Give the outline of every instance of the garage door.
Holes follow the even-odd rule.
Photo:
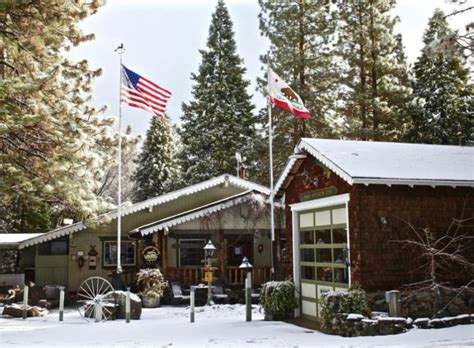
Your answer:
[[[324,293],[334,290],[347,291],[349,284],[348,253],[348,238],[346,205],[338,205],[314,210],[302,211],[298,213],[299,237],[301,308],[301,315],[310,319],[318,319],[320,311],[318,301]]]

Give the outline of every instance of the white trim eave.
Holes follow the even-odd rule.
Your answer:
[[[339,176],[350,185],[354,184],[353,183],[353,178],[341,168],[332,161],[322,154],[317,150],[302,139],[299,143],[296,148],[299,153],[303,150],[306,151],[319,161],[325,166]]]
[[[213,187],[223,184],[227,181],[232,185],[243,188],[249,191],[255,191],[269,196],[272,191],[268,188],[228,174],[224,174],[219,176],[191,186],[141,202],[135,204],[129,207],[122,207],[122,216],[125,216],[161,204],[177,199],[183,196],[190,195],[204,190]],[[86,229],[86,226],[82,221],[72,225],[59,228],[45,233],[39,237],[29,239],[19,244],[19,249],[21,249],[47,241],[65,236],[81,230]],[[107,217],[111,220],[116,219],[118,215],[117,210],[116,210],[96,216],[95,221],[99,222],[103,218]]]
[[[229,174],[224,174],[219,176],[191,186],[157,197],[135,204],[127,208],[122,208],[122,216],[124,216],[164,203],[177,199],[183,196],[189,195],[223,184],[228,180],[229,184],[248,190],[253,190],[270,196],[271,190],[261,185],[256,184]],[[108,215],[113,219],[117,218],[117,211],[114,211]]]
[[[279,178],[274,187],[274,197],[276,194],[280,189],[287,177],[290,172],[298,159],[296,158],[291,158],[288,162]]]
[[[458,186],[465,187],[474,187],[474,181],[436,180],[406,180],[402,179],[398,180],[397,179],[377,178],[353,178],[353,184],[376,185],[389,185],[387,186],[396,185],[419,186],[429,186],[433,187],[438,186],[446,186],[454,188]]]
[[[291,211],[295,212],[300,211],[319,208],[347,203],[350,199],[350,195],[347,193],[334,196],[307,201],[293,204],[290,205]]]
[[[247,201],[250,200],[254,193],[251,191],[247,191],[242,193],[210,204],[205,206],[175,215],[154,223],[137,228],[136,230],[140,231],[142,236],[148,235],[159,231],[168,228],[197,219],[202,217],[234,206]]]
[[[27,247],[42,243],[51,240],[65,236],[84,229],[87,227],[83,222],[79,222],[72,225],[68,226],[61,227],[52,231],[45,233],[40,236],[29,239],[24,241],[20,243],[18,248],[21,250]]]

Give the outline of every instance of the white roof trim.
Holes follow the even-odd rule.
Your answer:
[[[166,194],[141,202],[135,204],[127,208],[122,208],[122,217],[150,207],[171,201],[179,198],[183,196],[190,195],[204,190],[213,187],[223,184],[228,180],[229,184],[249,190],[253,190],[270,196],[271,190],[261,185],[256,184],[229,174],[224,174],[219,176],[191,186]],[[117,217],[117,211],[114,211],[108,214],[113,220]]]
[[[335,164],[329,159],[314,148],[302,140],[301,140],[296,147],[295,151],[301,152],[303,149],[309,153],[318,160],[325,166],[339,176],[349,184],[352,185],[353,183],[353,178],[341,168]]]
[[[282,173],[274,187],[274,191],[273,189],[274,195],[279,191],[279,190],[283,184],[283,183],[289,174],[291,170],[295,164],[298,159],[296,158],[290,158],[290,159],[287,163]]]
[[[49,232],[44,233],[40,236],[29,239],[20,243],[18,248],[21,249],[38,244],[51,240],[65,236],[86,228],[86,226],[83,222],[79,222],[72,225],[58,228]]]
[[[407,185],[411,187],[415,186],[429,186],[433,187],[440,186],[448,186],[454,188],[458,186],[466,187],[470,187],[474,186],[473,182],[463,181],[454,181],[422,180],[415,180],[417,179],[410,180],[402,179],[398,180],[394,179],[376,178],[365,178],[353,177],[353,184],[363,184],[367,186],[370,184],[378,184],[391,186],[392,185]]]
[[[171,227],[194,220],[202,217],[234,206],[244,202],[249,201],[252,197],[253,194],[251,190],[209,204],[174,216],[169,217],[153,223],[138,228],[142,236],[154,233],[167,227]]]
[[[340,177],[350,185],[361,184],[368,186],[369,184],[384,185],[390,186],[393,185],[406,185],[411,187],[418,186],[429,186],[433,187],[440,186],[446,186],[454,188],[458,186],[467,187],[474,187],[474,182],[463,180],[440,180],[400,178],[368,177],[356,176],[352,176],[342,168],[336,164],[329,158],[324,155],[302,138],[296,147],[295,146],[294,154],[300,154],[305,151],[315,158],[325,166]],[[273,194],[276,195],[291,171],[297,160],[291,159],[287,164],[276,184],[274,188]]]
[[[229,184],[251,191],[252,190],[270,196],[271,190],[261,185],[256,184],[232,175],[224,174],[219,176],[191,186],[150,199],[135,204],[126,208],[122,208],[122,217],[145,209],[177,199],[183,196],[189,195],[223,184],[228,180]],[[84,229],[87,227],[82,221],[72,225],[63,227],[44,233],[44,235],[23,242],[19,245],[19,249],[21,249],[50,240],[62,237]],[[99,215],[95,220],[99,222],[101,218],[108,217],[111,219],[116,219],[118,215],[117,210],[111,212]]]

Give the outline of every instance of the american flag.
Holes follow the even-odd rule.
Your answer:
[[[162,118],[165,113],[167,103],[171,95],[171,92],[161,87],[147,79],[128,69],[122,64],[122,78],[121,101],[130,106],[140,108],[150,112],[155,116]]]

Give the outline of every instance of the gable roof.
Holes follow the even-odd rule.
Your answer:
[[[142,226],[131,232],[139,231],[142,236],[150,234],[166,228],[172,227],[205,216],[234,206],[252,199],[256,192],[249,190],[244,192],[194,209],[159,220],[150,224]]]
[[[295,155],[308,153],[339,176],[349,184],[367,184],[445,186],[467,186],[474,187],[474,147],[464,146],[438,145],[361,141],[302,138],[294,150]],[[274,191],[278,193],[293,168],[301,159],[296,156],[291,156],[282,174],[276,183]]]
[[[225,174],[212,178],[202,182],[159,196],[137,203],[127,207],[122,207],[122,217],[135,213],[139,211],[152,208],[178,199],[184,197],[221,185],[226,185],[233,186],[246,191],[254,191],[266,195],[270,195],[270,189],[265,187],[237,177],[229,174]],[[86,224],[82,221],[70,225],[61,227],[45,233],[35,238],[29,239],[19,244],[19,250],[27,247],[64,236],[83,230],[87,228]],[[118,210],[113,211],[96,217],[96,222],[107,217],[113,220],[118,217]]]

